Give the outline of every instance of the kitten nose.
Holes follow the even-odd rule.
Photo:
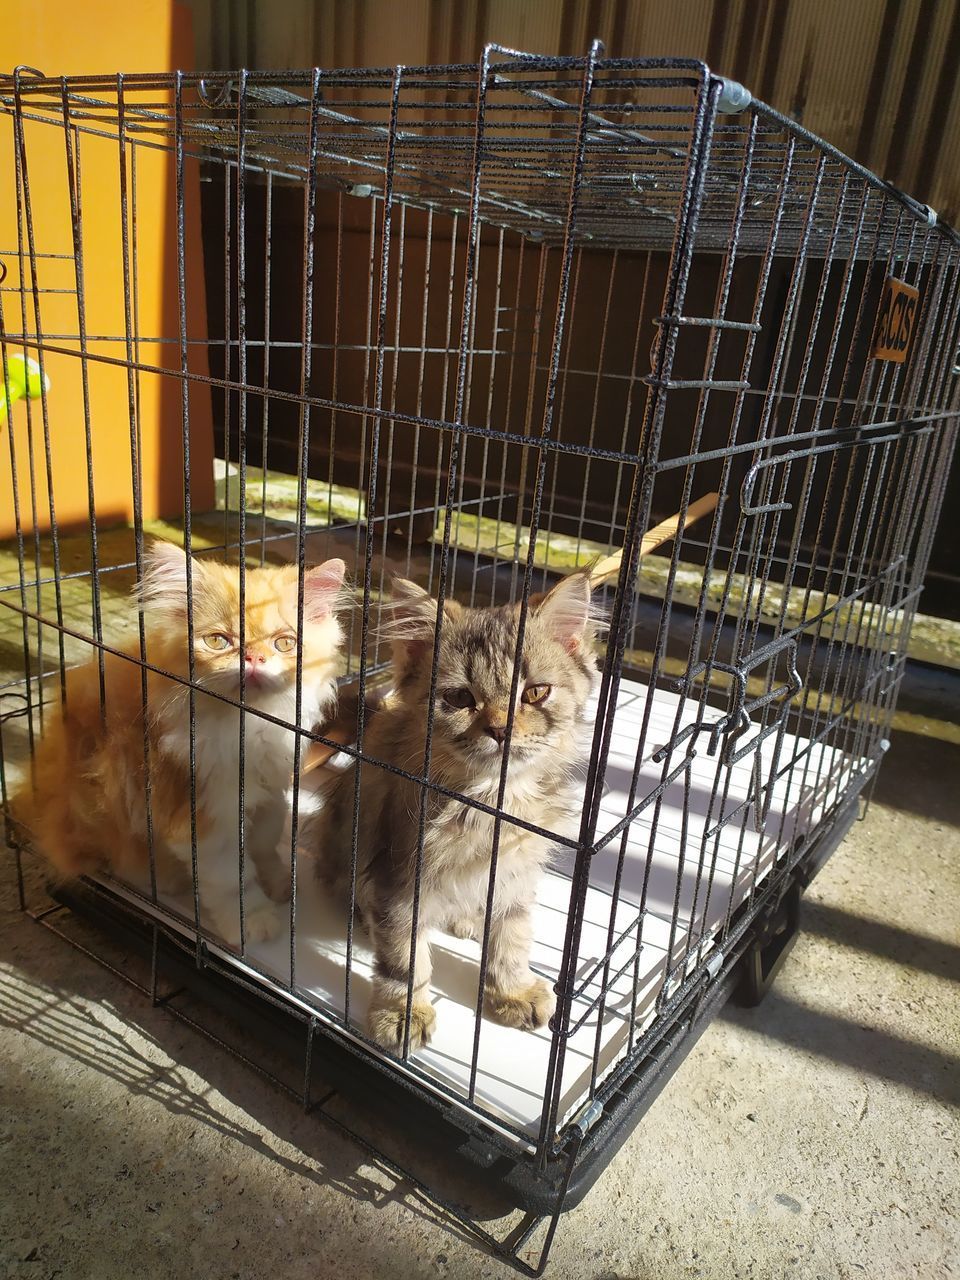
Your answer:
[[[265,661],[265,655],[256,653],[252,651],[248,650],[245,653],[245,661],[248,666],[252,666],[259,662],[262,663]]]
[[[502,745],[506,737],[507,728],[506,724],[500,725],[495,725],[489,724],[485,726],[485,733],[495,740],[498,744]]]

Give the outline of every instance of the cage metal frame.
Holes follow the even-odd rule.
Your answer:
[[[583,505],[578,513],[577,554],[587,531],[624,555],[613,592],[577,840],[563,840],[502,810],[513,724],[511,709],[496,807],[469,1085],[466,1098],[427,1078],[405,1054],[390,1062],[350,1019],[352,911],[347,918],[347,989],[340,1021],[314,1006],[297,981],[296,869],[300,750],[293,770],[289,983],[257,967],[246,945],[240,889],[241,971],[202,923],[197,875],[193,667],[187,683],[191,729],[192,920],[175,922],[159,901],[147,796],[151,893],[135,907],[95,880],[58,897],[144,948],[150,980],[138,985],[176,1014],[165,971],[189,983],[228,985],[293,1020],[302,1030],[304,1106],[314,1108],[312,1079],[317,1044],[330,1062],[339,1054],[442,1113],[482,1168],[495,1164],[527,1216],[498,1241],[456,1203],[429,1194],[486,1244],[529,1275],[545,1267],[561,1210],[584,1192],[719,1003],[773,950],[780,959],[794,927],[796,899],[868,795],[885,747],[960,416],[954,356],[960,342],[958,237],[933,213],[696,61],[608,58],[597,41],[585,57],[540,57],[488,45],[477,65],[372,70],[49,78],[26,67],[0,79],[0,112],[14,128],[18,284],[0,283],[0,353],[80,359],[90,522],[90,568],[67,574],[61,563],[47,394],[25,407],[30,431],[43,436],[53,580],[43,574],[33,444],[29,453],[30,513],[20,510],[17,457],[11,430],[8,455],[14,484],[18,580],[0,588],[0,603],[21,616],[28,748],[41,727],[44,683],[67,669],[66,640],[90,644],[98,656],[102,700],[106,653],[101,581],[107,572],[143,571],[144,503],[138,486],[138,379],[168,376],[180,387],[184,538],[192,546],[190,388],[221,394],[227,470],[222,547],[226,552],[259,547],[261,561],[289,532],[268,534],[264,502],[258,536],[249,536],[247,446],[257,436],[263,448],[265,486],[270,407],[290,403],[297,415],[295,556],[302,632],[312,422],[329,414],[332,460],[339,416],[360,420],[361,503],[351,527],[364,600],[347,675],[358,689],[356,741],[344,747],[315,729],[287,726],[302,745],[317,741],[364,761],[365,692],[383,665],[373,633],[378,549],[391,521],[406,520],[406,562],[413,556],[414,517],[437,510],[443,530],[430,551],[430,583],[439,602],[471,569],[470,598],[475,601],[483,557],[458,540],[458,517],[472,506],[514,539],[508,594],[520,607],[511,704],[515,704],[530,595],[550,569],[536,558],[542,536],[549,543],[558,513],[558,460],[573,457],[585,463]],[[631,1023],[627,1049],[605,1074],[596,1051],[585,1105],[573,1117],[560,1114],[564,1057],[570,1035],[595,1012],[599,1028],[613,981],[637,963],[640,935],[632,952],[614,926],[621,872],[631,826],[689,769],[704,742],[727,768],[775,744],[771,778],[727,811],[719,765],[710,802],[722,814],[702,841],[695,892],[714,890],[708,838],[738,819],[762,830],[776,780],[806,784],[811,757],[782,762],[779,753],[788,721],[831,750],[837,782],[815,827],[776,831],[777,861],[762,878],[755,867],[745,900],[731,890],[721,930],[685,943],[643,1028]],[[484,965],[503,822],[551,835],[575,857],[539,1132],[534,1142],[491,1117],[476,1099]],[[648,689],[671,686],[698,709],[652,756],[662,766],[661,784],[643,792],[640,763],[650,750],[648,698],[625,812],[611,829],[603,829],[601,803],[617,698],[641,616],[641,538],[654,512],[655,488],[668,471],[682,475],[680,517],[694,500],[697,467],[721,465],[720,509],[701,545],[704,566],[688,635],[680,638],[689,660],[670,676],[680,537],[669,558],[647,673]],[[316,339],[316,245],[319,198],[370,201],[366,329],[360,402],[338,395],[341,239],[331,394],[317,395],[315,364],[331,346]],[[426,215],[428,241],[438,221],[452,221],[441,414],[397,404],[398,369],[404,353],[426,365],[428,302],[440,292],[425,267],[420,345],[403,346],[400,296],[407,210]],[[189,350],[218,344],[189,334],[187,312],[186,167],[218,164],[224,180],[223,375],[197,373]],[[132,563],[101,564],[88,364],[107,363],[126,373],[136,554]],[[137,318],[137,149],[169,151],[175,160],[178,335],[140,333]],[[124,320],[123,334],[91,335],[86,326],[81,144],[117,143]],[[668,257],[647,372],[638,315],[620,448],[595,438],[616,271],[631,254],[662,250]],[[77,333],[51,334],[42,323],[44,262],[34,234],[29,139],[43,126],[61,131],[66,162]],[[271,337],[270,204],[284,181],[303,190],[299,389],[279,390],[270,384],[270,362],[284,348]],[[583,245],[613,254],[588,439],[562,435]],[[910,357],[902,366],[854,356],[874,327],[868,283],[878,263],[924,285]],[[592,861],[599,851],[620,840],[606,951],[586,975],[576,973]],[[520,274],[512,307],[501,300],[506,237],[539,256],[531,350],[497,351],[499,320],[521,321]],[[266,253],[262,337],[251,339],[247,304],[248,183],[266,188]],[[522,428],[493,425],[496,359],[530,359]],[[788,261],[787,287],[765,387],[749,379],[768,311],[773,264]],[[720,265],[709,315],[685,315],[684,306],[694,261],[714,253]],[[821,459],[846,540],[824,528],[828,501],[805,551],[802,535]],[[395,430],[417,433],[408,503],[391,507]],[[586,513],[592,467],[616,467],[615,509],[606,527]],[[91,583],[91,635],[67,624],[61,584],[72,575]],[[494,325],[488,347],[477,341],[480,260],[497,262]],[[736,271],[746,254],[758,258],[750,317],[730,318]],[[432,714],[419,786],[421,858],[428,791],[483,809],[430,777]],[[424,436],[436,433],[434,501],[418,502],[417,471]],[[667,407],[693,393],[689,446],[663,450],[675,428]],[[706,333],[698,378],[676,373],[681,337]],[[726,334],[744,342],[739,378],[719,375],[720,345]],[[712,450],[703,443],[712,404],[728,427],[726,441]],[[465,496],[469,449],[482,451],[479,496]],[[229,465],[235,455],[239,498],[236,536],[229,529]],[[474,364],[488,360],[488,400],[475,414]],[[152,342],[174,343],[178,365],[144,357]],[[56,631],[56,666],[43,669],[43,628]],[[824,336],[820,385],[808,391],[815,341]],[[27,908],[20,843],[8,817],[22,904]],[[351,893],[355,895],[360,780],[356,775]],[[723,536],[722,507],[740,500],[733,535]],[[425,1190],[422,1180],[378,1149],[386,1167]],[[740,434],[751,396],[760,403],[755,433]],[[146,699],[146,627],[137,622],[143,697]],[[246,706],[240,676],[240,815]],[[723,564],[721,593],[709,609],[710,569]],[[263,383],[250,378],[250,351],[262,350]],[[60,928],[61,907],[33,912],[48,927]],[[7,813],[7,754],[0,733],[0,779]],[[53,586],[56,621],[45,615],[41,589]],[[489,477],[488,450],[503,449],[499,476]],[[790,589],[804,596],[799,621],[790,618]],[[518,476],[507,485],[510,448],[520,451]],[[836,755],[858,763],[840,783]],[[539,1253],[529,1263],[522,1254],[542,1229]],[[192,654],[192,580],[187,570],[189,640]],[[413,970],[408,985],[405,1043],[409,1036]],[[440,620],[430,683],[436,693]],[[121,343],[122,355],[103,355],[102,342]],[[781,605],[764,611],[765,596],[781,591]],[[750,589],[734,610],[739,574]],[[20,303],[12,326],[2,296]]]

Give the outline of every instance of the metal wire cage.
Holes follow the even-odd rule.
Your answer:
[[[318,1059],[399,1088],[528,1213],[504,1240],[477,1234],[526,1271],[543,1269],[560,1210],[583,1193],[705,1019],[739,982],[757,998],[790,937],[800,892],[841,836],[881,762],[956,436],[959,242],[936,216],[696,61],[608,58],[596,44],[586,58],[543,58],[489,46],[477,65],[303,72],[48,78],[26,67],[0,79],[0,151],[12,217],[1,224],[0,341],[7,398],[8,533],[0,592],[9,638],[0,750],[5,810],[74,664],[102,661],[132,637],[147,668],[144,622],[125,595],[142,573],[145,536],[172,531],[194,555],[297,563],[345,557],[362,592],[344,655],[341,683],[357,694],[356,723],[345,747],[316,726],[297,729],[291,824],[289,930],[275,949],[226,945],[202,920],[198,892],[179,900],[106,874],[58,895],[148,948],[155,1001],[166,976],[212,984],[299,1027],[307,1106]],[[442,988],[452,1031],[435,1053],[388,1055],[367,1039],[358,1005],[369,968],[349,909],[319,932],[295,852],[305,753],[313,741],[364,760],[365,700],[388,663],[375,629],[389,573],[416,579],[440,600],[520,604],[573,568],[621,549],[583,773],[579,836],[560,837],[535,920],[533,965],[556,986],[557,1014],[537,1034],[495,1027],[482,1017],[477,978]],[[12,403],[10,370],[21,356],[37,361],[41,396]],[[678,511],[671,551],[646,555],[644,531]],[[476,944],[442,941],[450,971],[479,971]],[[495,810],[490,886],[502,836],[524,816]],[[423,796],[446,794],[427,758],[416,776]],[[7,819],[25,903],[21,832]]]

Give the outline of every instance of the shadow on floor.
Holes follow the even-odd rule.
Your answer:
[[[948,1105],[960,1106],[960,1058],[929,1046],[854,1022],[846,1018],[806,1007],[773,988],[758,1008],[748,1009],[727,1006],[722,1015],[725,1020],[753,1033],[777,1040],[786,1045],[924,1094]]]
[[[960,777],[960,745],[931,737],[896,730],[891,737],[891,748],[880,769],[873,798],[879,804],[960,828],[960,789],[950,781]]]
[[[292,1174],[381,1208],[401,1201],[406,1209],[476,1246],[477,1241],[462,1224],[352,1140],[336,1132],[337,1121],[377,1144],[377,1133],[366,1134],[371,1116],[325,1087],[321,1070],[313,1072],[312,1100],[330,1106],[335,1131],[316,1111],[305,1113],[289,1095],[265,1085],[249,1065],[235,1060],[227,1049],[230,1044],[248,1053],[296,1091],[302,1083],[302,1070],[251,1040],[250,1033],[206,1005],[188,1005],[189,1012],[223,1043],[216,1045],[81,955],[66,968],[51,949],[70,947],[68,942],[37,925],[30,917],[11,909],[0,935],[0,1027],[15,1031],[118,1083],[133,1096],[158,1102],[172,1114],[186,1116],[264,1156]],[[471,1177],[459,1169],[443,1170],[443,1197],[483,1222],[516,1215],[490,1177]],[[65,911],[65,931],[126,974],[146,984],[150,971],[144,959],[124,952]],[[423,1176],[423,1152],[399,1142],[390,1157]],[[10,887],[13,858],[7,857],[3,880]],[[39,894],[32,886],[29,901],[37,907]],[[497,1233],[512,1225],[508,1221],[491,1227]],[[51,1097],[48,1106],[56,1112],[61,1102]],[[220,1107],[219,1094],[233,1105]],[[271,1135],[268,1144],[257,1126]],[[284,1154],[285,1145],[297,1154]]]
[[[370,1201],[381,1210],[401,1201],[405,1210],[436,1226],[439,1215],[425,1203],[420,1207],[410,1187],[364,1189],[362,1175],[352,1172],[343,1177],[331,1174],[330,1135],[326,1130],[325,1174],[277,1150],[286,1139],[280,1108],[266,1120],[279,1141],[267,1144],[250,1131],[228,1126],[219,1130],[264,1156],[279,1171],[337,1190],[336,1200],[316,1196],[307,1212],[285,1221],[275,1212],[282,1203],[295,1204],[293,1195],[284,1196],[283,1180],[259,1175],[260,1166],[232,1161],[229,1146],[188,1141],[190,1198],[184,1201],[177,1152],[160,1154],[151,1128],[130,1123],[130,1110],[94,1116],[72,1094],[68,1102],[21,1067],[8,1073],[3,1083],[25,1113],[35,1117],[50,1116],[52,1133],[42,1132],[39,1158],[51,1151],[50,1167],[38,1170],[36,1159],[16,1171],[17,1194],[39,1195],[52,1206],[66,1204],[96,1244],[77,1247],[74,1223],[25,1217],[14,1235],[0,1243],[0,1262],[8,1276],[180,1276],[194,1273],[235,1277],[259,1274],[248,1266],[251,1255],[259,1260],[261,1245],[271,1254],[272,1236],[255,1234],[265,1219],[285,1233],[288,1247],[316,1258],[318,1276],[326,1275],[325,1252],[355,1212],[341,1196]],[[383,1232],[354,1241],[353,1250],[369,1276],[418,1275],[419,1254],[405,1248],[385,1225]],[[149,1063],[155,1084],[129,1085],[135,1104],[139,1097],[157,1098],[164,1083],[171,1085],[168,1105],[201,1123],[211,1125],[214,1116],[198,1111],[198,1094],[177,1082],[178,1073]],[[129,1045],[104,1043],[102,1022],[97,1018],[82,1029],[109,1057],[131,1061]],[[126,1198],[134,1206],[120,1222],[111,1192],[116,1182],[127,1179]],[[204,1064],[207,1077],[216,1080],[212,1054]],[[452,1236],[464,1237],[457,1224],[443,1223]],[[87,1160],[91,1162],[89,1176],[75,1183]],[[206,1266],[191,1261],[201,1249],[207,1256]],[[131,1188],[140,1189],[139,1204]],[[63,1051],[58,1034],[54,1047]]]
[[[840,1015],[807,1007],[774,986],[754,1009],[728,1005],[720,1016],[741,1028],[923,1094],[950,1105],[960,1105],[960,1058],[944,1049],[863,1024]],[[960,982],[960,947],[824,903],[805,899],[801,911],[801,931],[840,945],[883,957],[903,966]]]
[[[802,911],[802,929],[804,933],[814,934],[835,943],[884,957],[937,976],[960,982],[960,947],[941,940],[922,936],[888,923],[864,917],[821,902],[804,900]]]

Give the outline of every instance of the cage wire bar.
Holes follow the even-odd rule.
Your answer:
[[[48,77],[26,66],[0,78],[0,158],[16,203],[0,244],[0,351],[5,388],[14,356],[34,359],[52,386],[8,413],[9,541],[0,548],[0,605],[22,663],[0,686],[0,782],[22,907],[88,953],[96,949],[68,923],[67,904],[147,960],[142,982],[106,954],[108,967],[295,1095],[528,1275],[543,1272],[561,1211],[584,1194],[711,1015],[734,990],[758,1000],[791,941],[800,894],[868,799],[884,751],[957,434],[960,288],[958,237],[928,210],[702,64],[684,59],[609,59],[597,42],[585,57],[540,57],[488,45],[477,64],[299,72]],[[357,712],[347,744],[305,719],[301,644],[291,724],[249,704],[242,665],[236,699],[198,685],[194,661],[193,560],[187,559],[188,678],[153,665],[145,619],[121,594],[143,578],[147,537],[159,532],[239,565],[241,637],[248,562],[297,565],[297,641],[303,640],[306,567],[334,551],[349,563],[363,600],[346,622],[340,695]],[[95,655],[103,717],[107,656],[137,664],[144,716],[142,778],[148,873],[140,885],[103,873],[33,906],[26,840],[9,807],[71,669]],[[381,1050],[363,1027],[364,940],[355,923],[363,781],[355,769],[348,903],[341,911],[337,977],[321,990],[312,961],[310,890],[297,854],[306,755],[317,743],[418,785],[418,841],[402,1052]],[[530,598],[570,569],[622,550],[616,585],[603,591],[607,616],[576,837],[542,828],[505,806]],[[410,1049],[427,811],[443,798],[493,820],[477,975],[454,1068]],[[502,765],[494,804],[451,790],[431,765],[444,600],[519,607]],[[544,1032],[497,1031],[483,1013],[503,831],[547,835],[558,849],[535,933],[534,969],[554,983],[557,1011]],[[364,736],[390,662],[376,629],[390,572],[417,579],[439,601],[423,762],[410,770],[369,756]],[[244,779],[252,718],[293,734],[287,935],[271,953],[250,939]],[[238,707],[237,845],[238,946],[227,944],[202,916],[196,753],[197,698]],[[499,1183],[521,1216],[499,1238],[359,1121],[335,1114],[352,1077],[402,1091],[422,1135]],[[149,672],[186,687],[189,721],[191,893],[177,902],[159,888],[147,709]],[[286,1028],[303,1071],[295,1086],[183,1005],[183,990]],[[124,414],[127,538],[115,539],[101,502],[107,422]],[[902,360],[876,354],[891,287],[915,298]],[[490,1053],[531,1062],[527,1111],[492,1084]],[[83,492],[66,500],[64,426],[65,413],[82,440]],[[178,447],[162,464],[183,480],[175,500],[162,498],[152,469],[157,428]],[[151,198],[166,221],[160,272],[176,284],[159,308]],[[679,522],[668,551],[645,553],[644,532],[672,511]],[[217,459],[217,511],[195,506],[205,482],[207,430]],[[687,526],[692,505],[714,492],[713,514]],[[318,1099],[317,1072],[339,1081]]]

